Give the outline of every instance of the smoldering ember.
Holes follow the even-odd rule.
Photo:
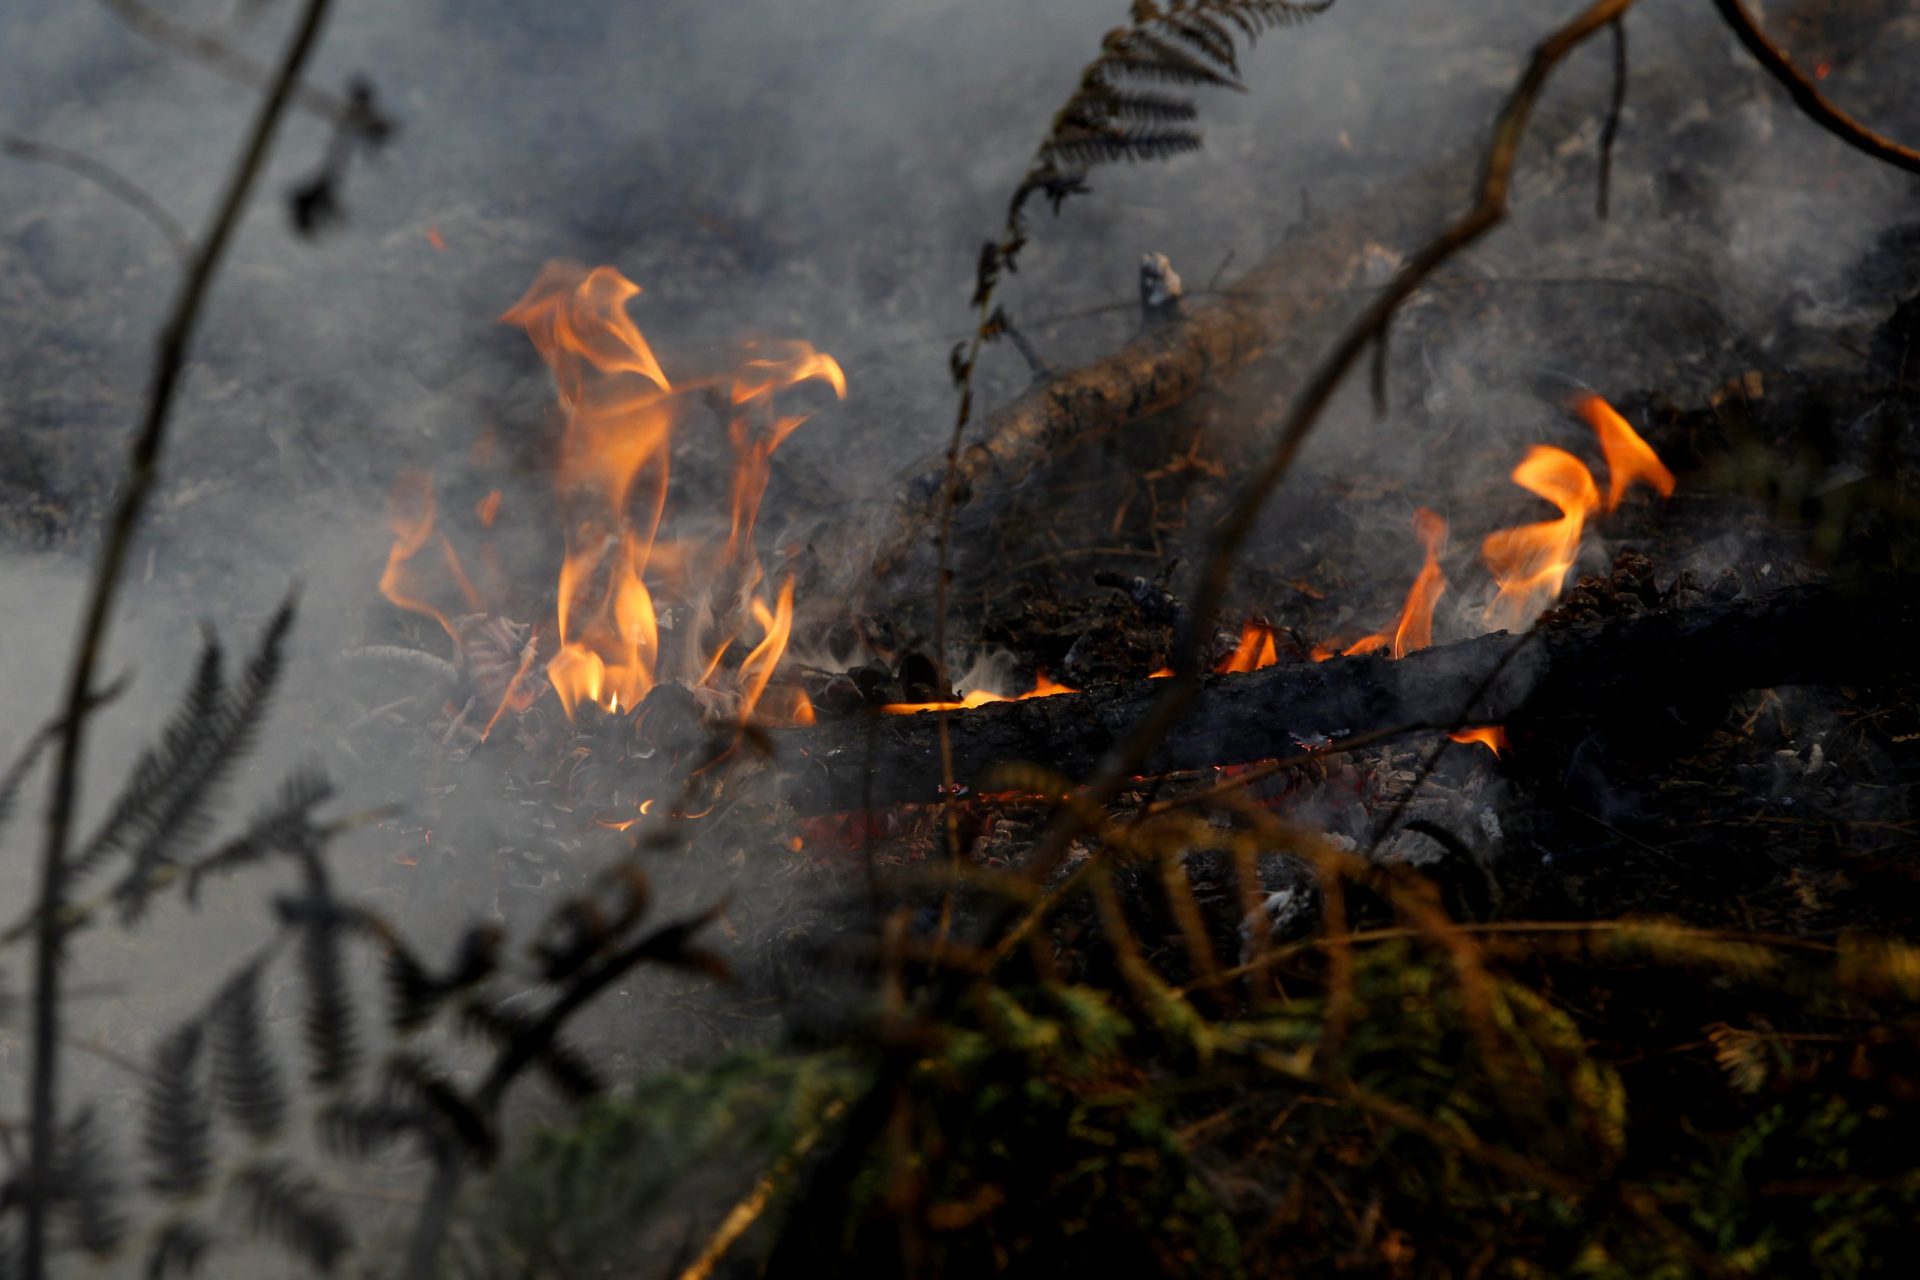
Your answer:
[[[0,1276],[730,1277],[841,1276],[1904,1276],[1920,1234],[1920,160],[1920,3],[1157,0],[335,5],[328,0],[14,0],[0,18],[0,833],[8,853],[0,937]]]

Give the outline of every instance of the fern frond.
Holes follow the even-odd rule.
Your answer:
[[[299,967],[308,993],[302,1023],[311,1062],[310,1078],[318,1085],[329,1087],[344,1083],[352,1074],[359,1060],[359,1047],[345,965],[342,931],[336,922],[322,920],[306,925],[299,952]]]
[[[174,714],[163,727],[159,740],[144,752],[98,833],[74,855],[69,873],[76,881],[101,865],[109,857],[136,842],[158,821],[175,780],[193,767],[206,751],[216,731],[216,720],[226,693],[222,649],[216,637],[207,635],[193,677]]]
[[[1115,32],[1104,42],[1102,55],[1092,66],[1092,74],[1108,82],[1123,79],[1245,90],[1236,78],[1183,46],[1148,29]]]
[[[166,781],[161,798],[127,839],[131,865],[115,891],[124,924],[139,920],[150,900],[154,873],[196,843],[209,821],[208,807],[240,760],[251,751],[285,661],[284,647],[294,618],[291,598],[277,610],[235,689],[220,700],[198,750]]]
[[[353,1239],[343,1216],[312,1178],[284,1161],[264,1161],[247,1166],[236,1175],[232,1185],[247,1205],[250,1227],[255,1235],[271,1240],[322,1273],[330,1273],[350,1248]]]
[[[11,819],[21,789],[48,745],[53,741],[54,734],[43,730],[27,742],[14,762],[0,779],[0,833]]]
[[[402,1053],[391,1058],[385,1067],[389,1104],[412,1108],[433,1118],[443,1130],[483,1161],[491,1160],[497,1149],[497,1140],[488,1122],[466,1099],[452,1080],[429,1059],[420,1054]]]
[[[1157,21],[1158,28],[1170,39],[1187,46],[1197,55],[1226,68],[1228,72],[1237,75],[1239,70],[1234,34],[1223,19],[1203,6],[1190,11],[1173,11]]]
[[[177,1219],[168,1223],[154,1240],[148,1251],[145,1267],[146,1280],[166,1280],[170,1277],[190,1276],[199,1269],[212,1249],[215,1240],[207,1230],[191,1219]]]
[[[533,1063],[560,1092],[575,1100],[583,1100],[599,1094],[604,1088],[597,1071],[581,1052],[552,1034],[537,1044],[534,1039],[541,1035],[538,1018],[505,1007],[497,1001],[473,1000],[463,1006],[463,1026],[470,1032],[494,1043],[504,1051],[531,1051]]]
[[[220,1110],[247,1136],[263,1141],[277,1133],[285,1121],[289,1103],[280,1068],[268,1041],[259,987],[261,972],[258,962],[239,973],[216,996],[208,1015],[213,1061],[213,1093]]]
[[[271,804],[258,813],[244,830],[195,862],[188,869],[185,886],[188,902],[197,905],[202,881],[209,876],[230,874],[278,853],[301,855],[315,847],[321,837],[310,811],[333,796],[333,788],[329,780],[315,768],[304,768],[287,777]]]
[[[91,1108],[80,1112],[65,1129],[56,1155],[55,1194],[73,1228],[76,1243],[84,1251],[98,1258],[112,1254],[126,1233],[127,1222],[117,1203],[120,1189],[115,1176],[109,1147]]]
[[[1046,157],[1082,169],[1105,163],[1151,161],[1199,150],[1203,142],[1198,134],[1187,130],[1142,128],[1128,129],[1112,128],[1100,131],[1076,130],[1057,133],[1045,146]]]
[[[166,1197],[185,1198],[205,1189],[212,1169],[211,1116],[200,1068],[205,1033],[202,1024],[196,1020],[178,1028],[163,1039],[156,1049],[146,1088],[144,1147],[154,1168],[147,1181],[150,1188]]]
[[[315,1120],[321,1144],[330,1154],[361,1161],[379,1154],[402,1139],[422,1133],[423,1118],[418,1108],[382,1101],[337,1099],[321,1109]]]

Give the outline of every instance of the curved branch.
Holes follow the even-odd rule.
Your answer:
[[[0,151],[22,160],[47,164],[88,180],[142,215],[167,239],[176,256],[184,262],[190,257],[192,247],[187,233],[165,208],[145,190],[109,166],[80,152],[14,135],[0,135]]]
[[[1790,55],[1767,37],[1739,0],[1714,0],[1715,7],[1751,56],[1786,88],[1797,106],[1808,117],[1857,150],[1911,173],[1920,174],[1920,152],[1887,138],[1860,123],[1831,102],[1792,63]]]

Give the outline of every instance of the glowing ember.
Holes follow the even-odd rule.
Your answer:
[[[1025,693],[1006,695],[981,690],[969,691],[959,701],[887,704],[881,708],[884,714],[912,714],[925,711],[956,710],[971,709],[991,703],[1024,700],[1079,692],[1074,689],[1051,680],[1044,672],[1037,672],[1034,686]]]
[[[1485,747],[1497,757],[1509,748],[1509,743],[1504,726],[1494,725],[1492,726],[1474,726],[1450,733],[1448,736],[1451,741],[1463,744],[1475,744]]]

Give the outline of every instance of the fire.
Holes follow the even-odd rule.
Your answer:
[[[833,358],[798,340],[756,350],[730,377],[675,387],[625,308],[641,289],[609,266],[590,269],[552,262],[502,320],[523,327],[552,373],[565,423],[559,467],[562,506],[569,521],[556,598],[559,651],[548,663],[548,676],[570,717],[581,702],[631,711],[663,677],[662,626],[655,594],[664,585],[691,609],[696,634],[702,622],[724,628],[728,637],[708,652],[695,634],[680,656],[678,676],[689,684],[711,687],[725,669],[724,659],[750,617],[758,627],[759,640],[740,663],[731,686],[743,719],[753,712],[786,650],[792,627],[793,583],[784,582],[770,604],[752,534],[775,450],[808,416],[775,411],[775,393],[808,381],[824,382],[842,399],[847,391],[844,373]],[[724,546],[663,547],[659,540],[668,505],[671,435],[695,394],[714,390],[730,408],[727,432],[736,457],[729,530]]]
[[[1474,726],[1447,734],[1452,742],[1464,744],[1475,744],[1485,747],[1497,757],[1509,748],[1509,742],[1504,726],[1494,725],[1490,726]]]
[[[1392,635],[1376,633],[1361,638],[1338,652],[1344,657],[1386,649],[1395,660],[1432,644],[1433,615],[1438,602],[1447,589],[1448,581],[1439,563],[1449,532],[1447,520],[1424,506],[1414,511],[1413,529],[1425,548],[1425,561],[1406,598]],[[1315,646],[1312,657],[1318,662],[1336,655],[1329,646]]]
[[[912,714],[924,711],[959,710],[971,709],[991,703],[1024,700],[1079,692],[1078,690],[1053,681],[1043,671],[1036,673],[1035,685],[1026,692],[1013,695],[1005,695],[982,690],[969,691],[957,701],[887,704],[880,708],[884,714]]]
[[[1573,405],[1595,432],[1609,472],[1609,488],[1604,500],[1588,466],[1567,451],[1544,445],[1534,446],[1511,475],[1514,482],[1559,507],[1560,518],[1498,531],[1484,539],[1481,554],[1501,589],[1486,609],[1485,620],[1494,629],[1518,630],[1526,626],[1558,597],[1566,576],[1577,559],[1586,522],[1596,512],[1613,512],[1632,483],[1644,483],[1666,497],[1674,491],[1674,477],[1644,440],[1600,396],[1588,394],[1578,397]]]
[[[800,341],[755,346],[735,371],[716,378],[674,383],[626,309],[641,288],[612,268],[550,262],[501,320],[522,328],[550,370],[564,423],[556,471],[565,538],[553,605],[558,646],[544,668],[569,718],[585,703],[629,713],[665,678],[725,695],[743,721],[756,710],[785,653],[793,627],[794,586],[790,578],[773,590],[753,544],[753,531],[775,451],[808,417],[775,408],[778,394],[805,382],[823,382],[841,399],[848,392],[844,372],[833,358]],[[676,426],[706,404],[720,405],[735,463],[727,536],[663,539],[669,504],[670,448]],[[380,587],[396,605],[434,617],[453,635],[446,612],[429,602],[416,562],[433,536],[435,510],[430,477],[408,474],[395,485],[388,519],[395,537]],[[439,536],[448,574],[471,612],[485,608],[446,536]],[[475,518],[491,529],[502,503],[497,489],[475,504]],[[803,696],[782,700],[781,714],[808,723],[813,711]],[[752,648],[730,669],[727,656],[744,636]],[[524,669],[508,695],[523,702]]]
[[[1266,624],[1248,620],[1243,626],[1241,639],[1236,649],[1216,666],[1215,671],[1223,673],[1245,673],[1274,665],[1278,660],[1274,629]]]
[[[1612,406],[1599,396],[1589,393],[1576,397],[1573,407],[1596,433],[1609,473],[1609,484],[1605,510],[1610,513],[1618,507],[1630,485],[1637,480],[1646,484],[1665,498],[1673,495],[1676,480],[1653,450]]]

